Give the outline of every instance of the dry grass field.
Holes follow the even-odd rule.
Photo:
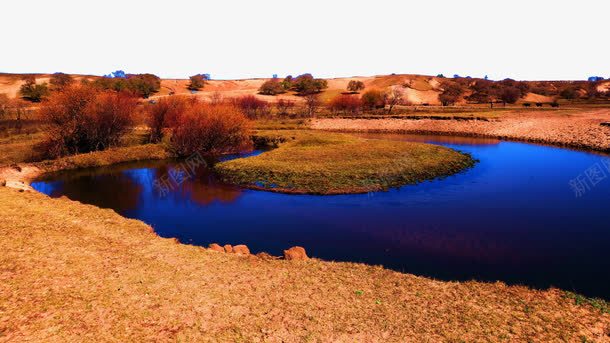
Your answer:
[[[601,125],[601,123],[610,121],[610,108],[588,108],[584,107],[555,110],[518,110],[473,112],[472,115],[487,120],[437,120],[428,118],[431,114],[421,114],[422,119],[394,118],[362,119],[356,118],[347,119],[339,118],[320,118],[313,121],[311,125],[313,129],[341,131],[359,131],[419,133],[487,137],[534,142],[591,150],[604,151],[610,151],[610,127]],[[455,114],[440,114],[434,114],[434,116],[449,116],[453,118]],[[463,114],[459,114],[457,119],[469,119]]]
[[[319,260],[289,261],[221,253],[160,238],[144,223],[124,218],[113,212],[65,199],[51,199],[41,194],[0,187],[0,250],[0,342],[55,342],[78,341],[119,342],[131,341],[342,342],[393,342],[416,341],[424,342],[555,341],[610,342],[610,315],[606,303],[589,301],[554,289],[540,291],[497,283],[462,282],[442,282],[361,264],[328,262]]]

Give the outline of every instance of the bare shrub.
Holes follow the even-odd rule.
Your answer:
[[[318,108],[320,107],[321,103],[319,95],[316,93],[312,93],[304,96],[305,100],[306,108],[306,115],[310,117],[314,117],[316,113]]]
[[[448,81],[443,82],[441,86],[443,90],[439,96],[439,100],[443,106],[453,105],[459,100],[464,92],[464,87],[459,83],[448,80]]]
[[[248,148],[251,143],[249,136],[250,124],[248,120],[238,107],[230,104],[221,104],[215,105],[196,101],[190,104],[183,115],[179,116],[177,122],[171,127],[172,135],[170,144],[175,153],[180,156],[187,156],[194,153],[211,154],[218,154],[236,152]]]
[[[559,95],[560,97],[565,99],[572,100],[578,98],[579,95],[578,92],[577,88],[573,86],[569,86],[565,88],[559,93]]]
[[[506,106],[506,103],[512,104],[516,103],[519,98],[521,97],[522,93],[520,89],[516,87],[512,86],[506,86],[501,89],[499,93],[499,97]]]
[[[171,96],[162,98],[155,104],[149,104],[147,107],[147,123],[150,129],[150,134],[149,141],[152,143],[156,143],[162,141],[164,129],[173,126],[177,122],[179,117],[193,101],[193,99],[183,96]]]
[[[216,104],[214,105],[220,104],[224,102],[224,98],[222,94],[218,91],[216,91],[211,95],[210,100],[211,104]]]
[[[388,107],[388,114],[391,114],[391,112],[395,105],[401,104],[403,102],[403,98],[404,94],[402,89],[400,87],[396,86],[391,89],[385,93],[385,103],[387,103]]]
[[[288,115],[290,110],[295,107],[295,102],[291,100],[283,99],[279,99],[277,103],[276,104],[276,108],[278,112],[279,115]]]
[[[4,118],[8,117],[9,113],[10,104],[10,100],[6,94],[2,93],[0,93],[0,119],[4,119]]]
[[[71,75],[59,72],[52,74],[50,80],[51,89],[55,91],[61,90],[73,84],[74,80]]]
[[[137,99],[131,95],[124,92],[118,92],[98,91],[88,86],[81,85],[69,87],[51,96],[48,102],[43,103],[40,112],[41,117],[48,125],[48,138],[38,147],[43,155],[50,158],[99,150],[103,150],[119,143],[120,138],[129,130],[132,122],[132,115],[137,105]]]
[[[359,97],[352,95],[342,94],[333,98],[330,102],[328,106],[331,111],[335,113],[342,112],[345,114],[355,114],[359,112],[362,107],[362,102]]]
[[[267,116],[269,113],[269,102],[259,99],[253,95],[245,95],[240,97],[233,99],[233,104],[241,110],[247,117],[251,119],[255,119]]]

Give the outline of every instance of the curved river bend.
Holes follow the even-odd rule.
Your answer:
[[[209,170],[200,167],[195,176],[183,180],[178,187],[174,182],[170,194],[161,194],[154,182],[167,179],[180,164],[176,161],[155,161],[60,173],[31,184],[35,189],[54,197],[65,195],[72,199],[112,209],[127,217],[140,219],[153,226],[158,235],[178,238],[181,242],[206,246],[214,241],[223,244],[247,244],[253,252],[265,251],[280,256],[283,249],[296,245],[304,246],[310,255],[328,260],[351,261],[379,264],[400,271],[447,280],[495,280],[543,288],[551,286],[610,299],[610,160],[608,156],[553,147],[485,139],[398,135],[367,135],[373,137],[425,141],[471,153],[479,162],[474,168],[453,176],[388,191],[368,194],[328,196],[290,195],[242,189],[220,183]],[[577,193],[575,185],[581,186]]]

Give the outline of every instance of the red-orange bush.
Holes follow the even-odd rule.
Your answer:
[[[250,123],[246,117],[236,106],[229,104],[212,104],[200,102],[193,102],[171,127],[172,134],[171,145],[174,151],[180,156],[187,156],[195,153],[208,154],[216,154],[236,152],[249,148],[251,141],[249,135]]]
[[[147,105],[147,123],[150,128],[150,142],[155,143],[159,142],[163,137],[163,129],[174,126],[177,121],[179,116],[184,113],[188,106],[192,104],[194,98],[190,98],[185,96],[172,96],[161,98],[157,103]]]
[[[128,94],[121,92],[100,91],[88,86],[80,85],[69,87],[52,95],[50,99],[41,106],[40,116],[48,125],[48,138],[39,147],[44,157],[50,158],[99,150],[103,150],[118,143],[120,139],[129,129],[132,123],[132,116],[138,103],[136,98]]]
[[[244,95],[244,96],[233,99],[234,105],[238,107],[248,118],[253,119],[265,116],[269,113],[269,106],[268,102],[260,99],[253,95]]]
[[[352,114],[359,112],[362,107],[362,102],[359,97],[352,95],[342,94],[333,98],[328,105],[330,110],[334,112],[342,112],[345,114],[351,113]]]

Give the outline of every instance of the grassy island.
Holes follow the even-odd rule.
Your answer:
[[[283,141],[278,148],[257,156],[220,163],[216,167],[226,180],[246,187],[290,193],[313,194],[333,194],[362,193],[381,190],[419,182],[456,173],[473,165],[474,161],[470,156],[445,147],[419,143],[371,139],[366,139],[344,134],[306,131],[264,132],[260,135],[269,137],[273,141],[277,141],[276,134]]]

